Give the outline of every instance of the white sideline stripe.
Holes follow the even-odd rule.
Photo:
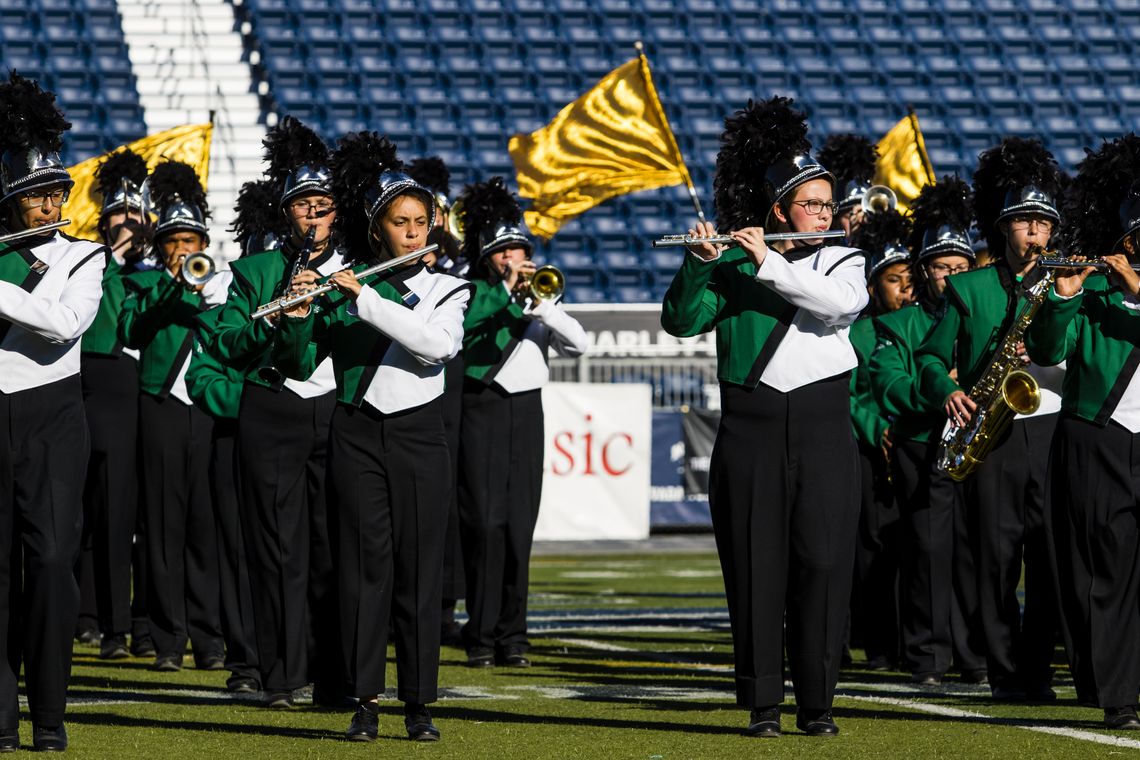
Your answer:
[[[529,633],[534,634],[539,638],[559,638],[557,634],[566,633],[587,633],[604,634],[627,633],[706,633],[717,630],[709,627],[649,625],[636,626],[579,625],[581,626],[555,626],[543,627],[529,626]]]
[[[565,638],[560,637],[553,640],[567,644],[584,648],[603,651],[622,652],[636,652],[640,653],[644,650],[587,639]]]
[[[728,610],[708,610],[700,609],[692,611],[679,610],[674,612],[639,612],[628,610],[616,610],[611,614],[603,611],[581,614],[552,613],[528,615],[528,624],[537,623],[567,621],[571,622],[608,621],[618,618],[632,620],[668,620],[672,619],[687,620],[706,620],[716,622],[728,621]]]
[[[848,694],[844,698],[899,707],[925,713],[954,718],[967,718],[986,721],[995,725],[1002,725],[1029,731],[1096,743],[1105,745],[1140,749],[1140,741],[1133,739],[1102,734],[1082,730],[1037,724],[1030,721],[1000,718],[962,709],[910,700],[887,697],[853,695]]]

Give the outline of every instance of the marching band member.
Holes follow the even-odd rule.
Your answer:
[[[1088,268],[1061,270],[1025,337],[1030,359],[1046,366],[1066,361],[1061,412],[1052,446],[1047,486],[1045,526],[1059,590],[1065,643],[1079,701],[1103,707],[1105,725],[1112,729],[1140,729],[1136,708],[1140,678],[1140,553],[1137,526],[1140,431],[1140,349],[1140,279],[1132,268],[1140,251],[1140,138],[1132,134],[1105,144],[1082,161],[1065,206],[1067,245],[1073,255],[1102,258],[1107,271],[1099,274]]]
[[[103,295],[95,321],[82,338],[82,382],[92,449],[86,488],[84,530],[91,536],[96,606],[102,638],[100,656],[103,660],[128,657],[127,634],[133,632],[132,648],[137,652],[145,649],[144,642],[150,640],[143,621],[141,625],[132,620],[132,550],[137,522],[139,481],[137,430],[138,420],[138,351],[124,348],[117,337],[117,323],[127,293],[123,281],[149,253],[151,220],[145,209],[140,187],[149,174],[145,160],[128,149],[111,154],[99,167],[96,177],[102,200],[99,233],[112,252],[103,276]]]
[[[464,370],[463,353],[459,353],[445,365],[445,392],[443,400],[444,427],[447,436],[452,480],[452,499],[448,517],[445,556],[444,560],[441,644],[462,647],[461,627],[455,619],[456,601],[465,597],[465,577],[460,532],[458,497],[460,427]],[[428,255],[423,261],[437,270],[457,276],[464,276],[467,270],[466,264],[461,261],[458,242],[450,233],[448,221],[450,210],[450,174],[442,159],[435,157],[414,159],[408,166],[408,175],[433,192],[436,203],[436,223],[429,234],[429,242],[440,245],[439,252]]]
[[[68,743],[64,722],[72,656],[72,638],[78,616],[79,594],[74,569],[80,548],[84,478],[89,454],[89,440],[80,380],[80,338],[96,318],[108,248],[50,230],[0,245],[0,514],[4,537],[0,542],[0,649],[6,653],[0,666],[0,751],[9,752],[19,749],[18,677],[22,661],[35,750],[63,751]],[[12,73],[0,89],[0,234],[23,232],[58,222],[73,183],[59,156],[63,133],[71,126],[55,106],[54,97],[36,83]]]
[[[832,224],[834,178],[810,156],[806,121],[788,99],[779,97],[750,105],[727,118],[714,183],[718,220],[739,243],[728,249],[706,243],[690,248],[664,299],[662,326],[679,338],[716,329],[723,412],[710,465],[709,499],[732,625],[738,704],[751,709],[747,736],[780,736],[780,704],[784,698],[783,656],[786,615],[788,656],[797,704],[797,727],[814,737],[839,733],[831,712],[845,634],[859,508],[857,451],[850,424],[849,375],[858,362],[847,336],[849,326],[868,303],[862,251],[813,241],[764,243],[765,231],[825,232]],[[712,225],[700,223],[692,234],[712,235]]]
[[[548,352],[551,347],[562,356],[580,356],[587,348],[586,330],[555,299],[529,299],[523,288],[538,269],[531,259],[534,247],[521,226],[522,210],[499,176],[466,188],[462,196],[463,256],[471,262],[474,291],[464,325],[465,378],[461,427],[459,508],[467,584],[466,607],[469,619],[463,630],[468,666],[489,667],[497,663],[515,667],[530,666],[526,619],[530,556],[541,496],[544,434],[541,388],[549,379]]]
[[[975,547],[980,619],[985,641],[992,697],[1001,700],[1053,701],[1056,697],[1050,686],[1057,614],[1044,533],[1043,504],[1048,449],[1060,406],[1059,387],[1055,371],[1028,368],[1042,378],[1042,404],[1035,414],[1014,420],[1008,438],[997,442],[978,471],[963,484],[971,546]],[[1060,218],[1054,202],[1059,186],[1059,170],[1054,158],[1039,141],[1009,138],[981,155],[975,178],[975,210],[980,231],[988,238],[994,265],[948,281],[945,305],[916,355],[920,390],[930,403],[942,405],[950,419],[963,425],[977,409],[967,393],[990,365],[1007,326],[1024,300],[1024,291],[1037,279],[1035,246],[1046,246]],[[1017,594],[1025,561],[1025,613],[1023,618]],[[952,367],[958,369],[956,380],[947,374]]]
[[[180,671],[187,639],[192,643],[197,668],[217,671],[225,666],[220,624],[217,541],[209,479],[212,421],[206,413],[194,405],[187,390],[186,377],[195,338],[195,316],[224,298],[226,277],[218,275],[198,286],[185,281],[181,270],[186,256],[204,251],[208,244],[206,196],[192,167],[169,160],[156,168],[149,181],[158,216],[154,234],[158,268],[136,271],[123,279],[128,293],[119,317],[118,338],[127,347],[139,350],[139,420],[144,509],[146,513],[148,582],[147,603],[151,635],[156,646],[155,670]]]
[[[343,269],[345,260],[332,228],[339,214],[332,193],[328,149],[311,129],[288,115],[265,138],[268,175],[276,187],[275,213],[280,221],[259,232],[238,230],[250,250],[251,239],[262,240],[268,231],[281,241],[264,252],[244,256],[232,264],[234,279],[224,306],[202,337],[208,348],[223,364],[241,369],[246,377],[238,417],[238,447],[243,535],[249,552],[260,674],[265,707],[292,707],[294,691],[313,681],[315,703],[336,707],[343,703],[343,665],[339,657],[335,579],[325,498],[328,427],[335,404],[336,383],[332,359],[324,361],[303,379],[286,377],[268,361],[275,329],[274,320],[250,320],[252,311],[283,294],[296,274],[309,282]]]
[[[337,575],[341,630],[349,688],[360,701],[346,735],[352,741],[374,741],[378,730],[377,696],[384,691],[389,622],[396,638],[397,697],[403,702],[408,738],[423,741],[441,738],[426,705],[437,700],[441,595],[445,526],[450,497],[449,470],[437,466],[449,457],[441,412],[445,363],[458,353],[462,338],[462,316],[469,298],[469,283],[429,271],[421,261],[362,281],[349,269],[330,278],[338,294],[315,305],[298,305],[279,321],[274,340],[273,364],[288,377],[307,378],[327,356],[333,359],[338,401],[330,424],[327,481]],[[364,132],[344,136],[332,156],[332,189],[349,264],[373,263],[407,254],[425,246],[435,219],[432,193],[401,172],[394,144],[374,133]]]
[[[926,186],[912,206],[913,227],[910,238],[917,303],[875,318],[876,344],[870,363],[871,386],[884,411],[892,417],[890,470],[903,531],[899,584],[902,658],[916,684],[938,685],[954,659],[967,682],[985,682],[986,667],[977,636],[972,634],[971,617],[976,606],[972,560],[965,537],[959,490],[953,481],[934,466],[943,420],[939,409],[922,397],[916,383],[915,352],[933,323],[950,275],[969,270],[974,262],[968,232],[971,215],[970,187],[955,177],[944,177],[940,183]]]
[[[860,458],[861,505],[856,560],[856,579],[851,605],[853,638],[861,639],[869,666],[874,670],[886,670],[898,662],[899,642],[897,589],[900,543],[899,513],[891,492],[888,464],[891,443],[890,420],[872,392],[869,365],[876,341],[873,317],[892,313],[912,302],[912,277],[909,252],[904,248],[910,229],[908,220],[895,210],[871,214],[859,228],[850,243],[870,256],[867,265],[867,285],[870,301],[866,313],[852,324],[848,337],[860,361],[852,376],[851,414]]]
[[[872,187],[878,156],[877,147],[864,137],[851,134],[830,135],[818,151],[817,158],[835,177],[838,190],[837,210],[832,221],[832,229],[843,229],[850,239],[864,220],[865,210],[862,205],[865,193]]]

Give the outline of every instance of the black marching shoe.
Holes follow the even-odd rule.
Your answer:
[[[483,647],[475,647],[467,649],[467,666],[475,668],[488,668],[495,666],[495,658],[493,649]]]
[[[46,752],[64,752],[68,746],[68,738],[64,724],[53,727],[47,727],[35,726],[33,730],[33,747],[35,751]]]
[[[988,671],[984,669],[963,671],[961,675],[961,679],[964,683],[978,685],[984,685],[989,683],[988,675]]]
[[[260,690],[259,684],[255,678],[244,676],[237,674],[233,674],[227,679],[226,688],[230,693],[237,694],[254,694]]]
[[[830,710],[821,711],[817,710],[797,710],[796,726],[809,736],[833,736],[838,735],[839,729],[833,718]]]
[[[346,738],[351,741],[366,742],[374,741],[378,734],[378,704],[371,702],[360,702],[346,732]]]
[[[105,636],[102,641],[100,648],[99,658],[105,660],[115,660],[128,658],[130,655],[127,646],[125,634],[116,634],[118,635]]]
[[[293,707],[293,695],[292,691],[286,690],[273,690],[265,692],[262,704],[265,707],[271,709],[289,709]]]
[[[162,672],[177,672],[182,669],[183,657],[180,655],[167,654],[169,655],[158,655],[155,660],[153,667],[154,670]]]
[[[18,728],[0,729],[0,753],[14,752],[18,750],[20,746],[20,742]]]
[[[748,737],[775,738],[781,737],[780,710],[778,705],[762,708],[753,708],[750,714],[750,722],[743,734]]]
[[[156,650],[152,640],[148,635],[143,636],[132,636],[130,651],[131,655],[135,657],[145,658],[155,656]]]
[[[933,673],[916,673],[911,675],[911,683],[921,686],[938,686],[942,684],[942,678],[941,674]]]
[[[225,657],[223,652],[208,652],[199,657],[195,655],[195,666],[197,670],[214,671],[223,670],[225,667]]]
[[[515,667],[526,668],[531,666],[531,662],[526,655],[527,651],[525,647],[518,645],[508,645],[501,650],[499,654],[498,660],[500,664],[510,667]]]
[[[409,739],[415,741],[438,741],[441,737],[440,732],[433,722],[429,711],[426,705],[414,703],[406,703],[404,707],[405,717],[405,726]]]
[[[1138,718],[1136,708],[1132,706],[1125,706],[1123,707],[1109,707],[1104,709],[1104,723],[1107,728],[1115,730],[1140,730],[1140,718]]]

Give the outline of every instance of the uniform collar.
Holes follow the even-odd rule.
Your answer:
[[[823,243],[818,244],[795,246],[782,254],[784,258],[790,262],[798,261],[807,258],[816,253],[824,247]]]

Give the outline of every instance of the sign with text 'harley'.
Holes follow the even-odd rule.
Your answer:
[[[545,443],[542,501],[535,536],[536,540],[644,539],[649,536],[651,417],[651,386],[642,384],[550,383],[543,388]]]

